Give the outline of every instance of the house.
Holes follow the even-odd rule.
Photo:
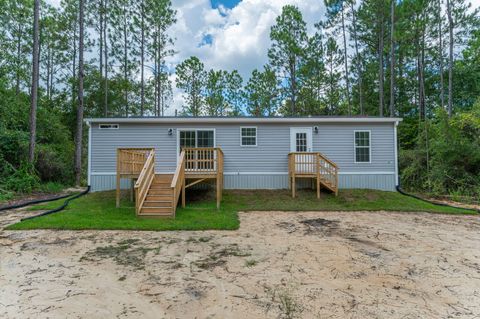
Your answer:
[[[217,188],[217,200],[220,204],[221,189],[283,189],[292,188],[292,196],[298,186],[317,185],[318,195],[321,187],[337,192],[339,188],[362,188],[394,191],[398,181],[397,128],[400,118],[371,117],[269,117],[265,118],[243,117],[145,117],[141,118],[93,118],[85,120],[89,127],[88,160],[88,182],[92,192],[124,188],[134,185],[137,195],[137,215],[155,214],[161,207],[165,215],[173,214],[182,189],[210,179],[215,181]],[[128,178],[134,181],[130,185]],[[161,202],[169,196],[168,201]]]

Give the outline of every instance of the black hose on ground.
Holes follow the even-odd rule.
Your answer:
[[[43,216],[55,213],[61,211],[67,207],[70,201],[71,201],[89,193],[90,189],[90,185],[88,185],[87,189],[84,191],[69,198],[59,207],[42,213],[37,215],[26,217],[21,219],[21,221],[27,220]]]
[[[6,206],[0,207],[0,211],[4,211],[14,209],[20,208],[36,204],[53,201],[60,199],[66,198],[72,196],[72,194],[66,194],[68,195],[64,195],[52,197],[51,198],[35,200],[19,204],[12,205],[10,206]]]
[[[480,210],[479,210],[472,208],[459,207],[457,206],[451,205],[444,203],[430,201],[421,197],[417,196],[413,194],[407,193],[404,191],[403,190],[400,185],[397,185],[396,188],[397,191],[403,195],[411,197],[422,201],[428,203],[439,206],[450,207],[458,209],[461,209],[475,212],[479,214],[480,214]]]

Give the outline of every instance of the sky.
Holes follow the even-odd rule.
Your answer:
[[[167,61],[172,67],[191,56],[197,56],[205,65],[205,69],[223,69],[229,71],[237,69],[246,82],[254,68],[261,69],[268,59],[267,52],[270,45],[269,34],[271,28],[284,5],[293,4],[299,7],[309,28],[313,28],[313,24],[319,21],[324,16],[325,8],[323,0],[174,0],[172,4],[177,11],[177,22],[170,31],[175,40],[175,49],[179,52]],[[181,93],[174,88],[174,96],[173,107],[168,111],[169,115],[173,114],[175,109],[181,108],[182,102]]]
[[[281,12],[281,8],[287,4],[296,5],[301,11],[309,29],[311,31],[314,23],[323,18],[325,11],[324,0],[185,0],[172,0],[172,6],[177,12],[177,23],[170,28],[170,32],[175,41],[174,49],[178,52],[173,56],[168,58],[167,63],[172,70],[180,62],[191,56],[197,56],[205,65],[205,69],[223,69],[230,71],[237,69],[246,82],[254,68],[261,69],[267,61],[267,51],[270,46],[269,33],[275,19]],[[182,103],[181,93],[174,88],[174,96],[173,107],[169,110],[167,115],[173,114],[175,109],[179,109]],[[480,7],[480,0],[471,0],[472,7]],[[61,0],[46,0],[57,5]],[[175,80],[174,73],[171,80]]]

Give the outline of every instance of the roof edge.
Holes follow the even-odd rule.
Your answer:
[[[88,123],[307,123],[311,122],[328,123],[393,123],[402,121],[402,118],[394,117],[142,117],[144,118],[139,117],[135,118],[87,118],[84,120]]]

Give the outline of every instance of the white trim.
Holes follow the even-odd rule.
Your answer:
[[[399,186],[399,178],[398,159],[398,147],[397,134],[397,130],[398,122],[395,122],[394,125],[394,153],[395,171],[395,176],[396,186]]]
[[[288,172],[224,172],[224,175],[288,175]],[[395,175],[395,172],[382,171],[362,172],[344,172],[340,171],[338,175]],[[116,172],[92,172],[91,175],[94,176],[111,176],[116,175]],[[170,172],[155,172],[155,174],[173,174],[176,172],[172,171]]]
[[[119,124],[117,123],[99,123],[98,127],[102,130],[114,130],[119,129]],[[102,127],[102,126],[106,126],[107,127]]]
[[[340,171],[338,175],[394,175],[395,173],[396,172],[386,171],[374,171],[370,172],[366,171],[346,172],[345,172]],[[288,175],[288,172],[224,172],[224,175]]]
[[[178,123],[327,123],[390,123],[402,121],[402,118],[378,117],[332,117],[327,116],[323,117],[253,117],[154,117],[132,118],[88,118],[84,120],[94,123],[171,123],[169,124]]]
[[[239,128],[240,134],[240,147],[257,147],[258,145],[258,130],[257,126],[240,126],[240,130]],[[244,129],[254,128],[255,130],[255,144],[253,145],[244,145],[242,144],[243,140],[242,129],[246,128]],[[248,137],[252,137],[250,136],[245,136]]]
[[[312,127],[290,127],[290,152],[296,152],[296,136],[295,134],[299,132],[306,132],[307,134],[307,151],[305,152],[313,152],[313,132]]]
[[[372,137],[371,130],[354,130],[353,143],[354,150],[353,159],[355,164],[371,164],[372,162]],[[369,161],[367,162],[357,162],[356,157],[356,151],[357,147],[355,143],[356,141],[356,133],[358,132],[369,132],[369,147],[368,145],[369,151]],[[360,147],[364,148],[366,147],[362,146]]]
[[[87,158],[88,162],[87,171],[87,185],[90,185],[91,179],[91,157],[92,139],[92,128],[89,121],[88,123],[87,121],[88,128],[89,126],[88,133],[88,153]]]

